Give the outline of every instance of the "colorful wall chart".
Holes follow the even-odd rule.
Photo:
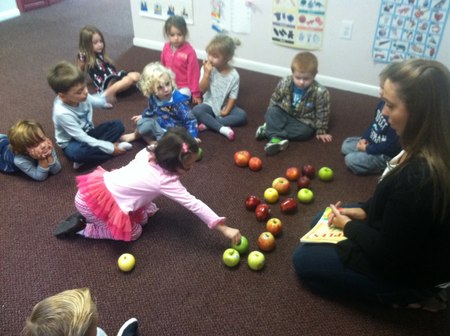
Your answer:
[[[139,14],[142,16],[159,19],[162,20],[166,20],[169,16],[178,15],[183,16],[186,22],[193,25],[193,9],[192,0],[141,0]]]
[[[437,55],[449,13],[449,4],[450,0],[382,0],[379,15],[372,51],[372,55],[375,62],[388,63],[392,61],[399,61],[407,59],[416,58],[435,59]]]
[[[323,40],[323,34],[325,18],[326,4],[326,0],[273,0],[272,41],[275,43],[290,47],[296,48],[316,50],[321,48]]]

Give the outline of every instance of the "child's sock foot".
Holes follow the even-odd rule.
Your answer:
[[[219,131],[220,133],[221,134],[228,138],[229,141],[233,141],[234,139],[234,132],[230,127],[224,126],[222,127],[221,127]]]
[[[118,148],[128,151],[128,150],[132,149],[133,145],[128,142],[123,141],[118,144]]]
[[[201,132],[202,132],[208,129],[208,127],[202,123],[201,122],[198,126],[198,131]]]

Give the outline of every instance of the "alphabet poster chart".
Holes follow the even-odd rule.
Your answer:
[[[450,0],[382,0],[379,15],[372,51],[373,58],[375,62],[386,63],[414,58],[435,59],[437,55],[449,13],[449,4]]]
[[[272,37],[272,42],[294,48],[316,50],[321,48],[324,34],[323,33],[325,20],[326,0],[273,0]]]
[[[211,0],[211,9],[212,29],[220,33],[230,32],[248,34],[251,32],[251,27],[252,11],[254,6],[254,0],[250,1],[246,0],[228,0],[224,1],[218,0]]]
[[[165,20],[170,16],[177,15],[184,17],[186,23],[193,24],[193,7],[192,0],[141,0],[140,4],[140,8],[139,15],[162,20],[166,21]]]

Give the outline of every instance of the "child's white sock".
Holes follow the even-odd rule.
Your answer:
[[[234,139],[234,133],[232,129],[230,127],[226,126],[222,126],[219,130],[220,133],[226,137],[231,141],[235,140]]]
[[[125,150],[127,150],[127,151],[131,149],[133,148],[131,147],[133,147],[131,143],[127,142],[121,142],[118,144],[118,148]]]

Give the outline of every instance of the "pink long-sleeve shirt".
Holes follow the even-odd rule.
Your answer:
[[[199,87],[200,69],[196,53],[192,46],[187,42],[177,49],[173,51],[169,42],[164,45],[161,55],[161,63],[166,67],[172,70],[175,74],[175,79],[178,89],[186,87],[191,91],[192,97],[197,98],[201,97],[201,93]]]
[[[121,168],[104,174],[104,181],[106,186],[116,201],[121,210],[127,213],[148,207],[154,199],[162,195],[167,197],[180,204],[198,216],[211,229],[225,220],[225,218],[218,215],[202,201],[191,195],[181,183],[177,174],[166,171],[153,161],[148,161],[152,156],[144,147],[129,164]]]

